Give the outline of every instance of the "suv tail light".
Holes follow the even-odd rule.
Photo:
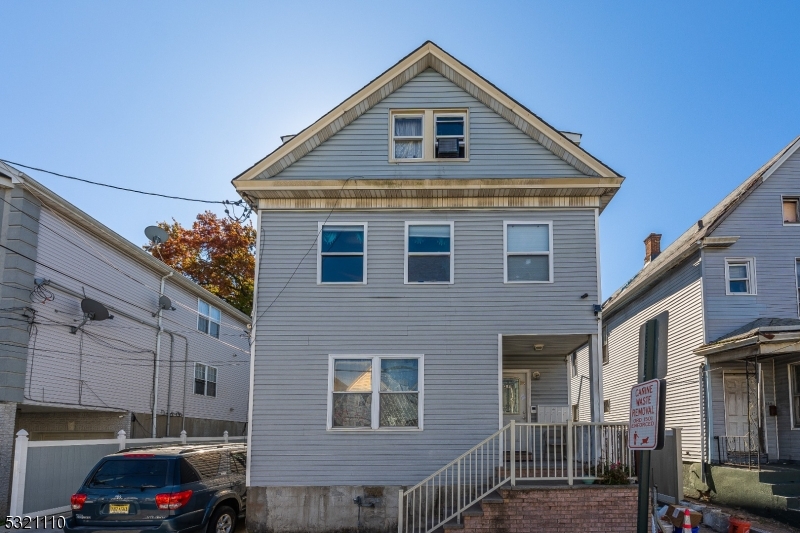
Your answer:
[[[155,501],[158,509],[165,510],[172,510],[177,509],[187,504],[193,493],[192,489],[180,492],[156,494]]]
[[[85,494],[76,493],[71,496],[71,508],[74,510],[81,510],[88,496]]]

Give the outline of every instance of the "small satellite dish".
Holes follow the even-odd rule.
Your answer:
[[[145,230],[145,234],[148,239],[155,245],[163,243],[167,241],[169,237],[168,233],[162,228],[158,226],[148,226]]]
[[[172,305],[171,301],[167,296],[163,295],[159,297],[159,305],[160,309],[166,310],[170,310],[172,309]]]
[[[108,309],[101,303],[91,299],[85,298],[81,301],[81,308],[84,314],[84,317],[78,326],[70,326],[70,333],[75,334],[89,321],[101,321],[114,317],[109,314]]]
[[[96,321],[100,321],[108,319],[110,315],[106,307],[97,301],[86,298],[81,301],[81,308],[85,315],[91,320]]]

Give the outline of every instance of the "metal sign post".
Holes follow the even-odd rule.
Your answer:
[[[643,375],[639,377],[641,381],[631,389],[631,398],[629,435],[629,449],[638,450],[638,481],[639,485],[638,496],[637,533],[648,533],[650,524],[649,516],[650,458],[651,450],[662,449],[664,440],[666,383],[664,379],[657,379],[658,320],[652,318],[644,325],[644,350],[640,355],[643,359]]]

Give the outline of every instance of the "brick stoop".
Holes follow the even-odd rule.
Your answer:
[[[518,533],[536,532],[561,533],[591,532],[604,533],[611,531],[617,533],[636,532],[638,489],[637,485],[621,486],[578,485],[574,486],[528,486],[506,487],[489,494],[481,501],[463,512],[461,524],[449,523],[440,528],[441,533],[456,532],[470,533],[475,532]]]

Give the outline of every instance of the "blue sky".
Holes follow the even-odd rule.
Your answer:
[[[6,0],[0,4],[3,38],[0,47],[0,158],[126,187],[212,199],[238,199],[229,181],[278,145],[280,135],[298,132],[429,38],[559,129],[584,133],[583,146],[628,179],[601,219],[603,293],[605,297],[636,273],[642,264],[644,236],[657,231],[668,244],[800,132],[799,2],[399,2],[51,2]],[[111,191],[30,172],[37,179],[132,241],[142,244],[144,226],[173,218],[188,225],[203,206]]]

